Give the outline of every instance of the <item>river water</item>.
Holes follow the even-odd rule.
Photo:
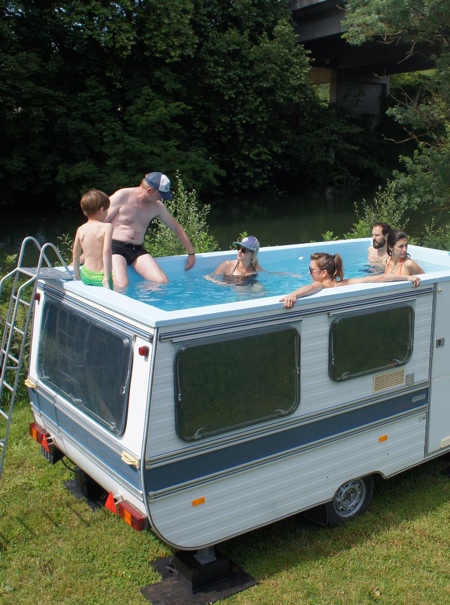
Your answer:
[[[211,210],[208,216],[209,232],[218,242],[220,249],[228,250],[241,232],[255,235],[259,239],[262,246],[302,243],[322,240],[322,234],[330,230],[340,237],[350,230],[355,220],[354,203],[369,198],[361,193],[340,192],[332,199],[320,194],[303,194],[274,198],[253,197],[243,196],[239,199],[211,202]],[[24,238],[33,235],[40,243],[51,242],[59,246],[61,236],[68,234],[72,239],[77,227],[86,220],[80,211],[69,213],[56,213],[41,207],[34,210],[0,207],[0,259],[7,254],[17,253]]]
[[[374,189],[366,191],[340,191],[331,196],[321,193],[303,193],[278,197],[248,196],[244,195],[232,199],[210,201],[211,210],[208,216],[209,233],[216,239],[221,250],[228,250],[241,232],[246,232],[257,237],[262,247],[322,241],[324,233],[331,232],[340,238],[351,229],[357,218],[355,211],[355,202],[359,207],[363,200],[370,201],[374,198]],[[33,209],[0,207],[0,267],[6,254],[13,254],[19,251],[22,240],[28,236],[33,236],[42,244],[48,242],[61,246],[61,236],[68,235],[72,240],[78,226],[86,220],[80,210],[69,213],[57,212],[40,207]],[[407,233],[417,236],[424,221],[423,217],[415,217],[408,222]]]

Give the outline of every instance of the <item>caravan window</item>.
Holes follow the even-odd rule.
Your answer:
[[[414,329],[414,309],[410,304],[379,307],[371,310],[357,311],[338,316],[332,321],[330,330],[329,365],[329,376],[336,381],[340,381],[386,369],[406,364],[411,357],[413,351]]]
[[[82,410],[116,435],[122,434],[125,428],[128,394],[129,377],[131,366],[131,338],[103,324],[91,317],[83,315],[61,304],[48,300],[45,303],[38,358],[38,371],[41,381],[71,402],[74,406]]]
[[[176,412],[177,432],[180,438],[187,441],[198,439],[290,414],[296,409],[299,403],[299,336],[298,331],[291,327],[284,327],[280,329],[250,334],[246,333],[216,340],[188,345],[178,351],[176,358]]]

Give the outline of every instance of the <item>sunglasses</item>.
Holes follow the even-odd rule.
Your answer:
[[[245,248],[241,246],[237,246],[237,250],[238,252],[241,251],[244,255],[246,252],[250,252],[252,251],[247,248]]]
[[[321,269],[316,269],[318,268],[314,269],[313,267],[309,266],[309,273],[311,274],[315,271],[321,271]]]

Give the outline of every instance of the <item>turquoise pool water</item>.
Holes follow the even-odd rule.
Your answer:
[[[264,270],[254,284],[243,286],[232,284],[225,284],[221,285],[205,280],[204,275],[209,272],[196,267],[189,272],[181,271],[171,278],[169,283],[165,285],[156,285],[143,279],[133,271],[130,271],[130,285],[124,294],[164,311],[173,311],[275,296],[282,296],[291,292],[303,285],[311,283],[309,272],[309,253],[307,256],[268,262],[263,263]],[[348,258],[343,255],[346,278],[363,277],[373,272],[373,267],[350,254]],[[421,262],[422,269],[426,272],[444,270],[449,268]]]

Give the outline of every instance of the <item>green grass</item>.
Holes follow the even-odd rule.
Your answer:
[[[450,462],[449,457],[438,459],[386,481],[376,479],[374,498],[368,512],[352,523],[333,529],[314,526],[299,515],[221,544],[219,549],[259,581],[258,585],[225,600],[230,605],[364,605],[376,602],[385,605],[448,605],[450,598],[450,479],[440,473]],[[74,476],[61,462],[52,467],[40,454],[40,448],[28,434],[28,424],[32,418],[28,405],[22,404],[15,409],[3,475],[0,481],[0,603],[7,605],[101,605],[113,603],[135,605],[149,603],[140,593],[140,588],[161,580],[149,565],[153,560],[170,555],[170,550],[150,532],[136,532],[104,508],[92,510],[85,501],[76,499],[63,484]]]

